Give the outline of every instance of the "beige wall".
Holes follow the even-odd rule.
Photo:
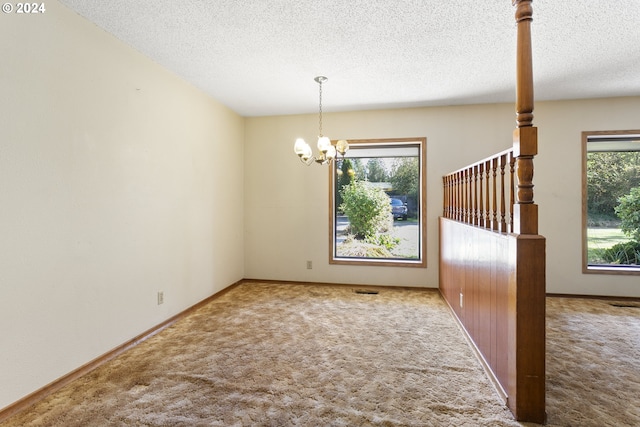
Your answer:
[[[437,219],[442,205],[441,176],[473,161],[510,147],[515,115],[511,104],[485,105],[325,114],[323,130],[333,139],[387,138],[425,136],[427,140],[427,269],[341,266],[328,265],[328,177],[326,167],[306,166],[298,161],[292,149],[295,138],[301,136],[311,142],[317,133],[316,115],[283,116],[247,119],[245,147],[245,275],[249,278],[276,279],[322,282],[438,287]],[[589,130],[640,129],[640,98],[625,98],[537,103],[534,122],[539,128],[539,155],[536,161],[535,200],[540,206],[540,231],[547,239],[547,291],[554,293],[631,296],[640,296],[637,276],[583,275],[581,264],[581,131]],[[313,270],[306,270],[306,260],[313,260]]]
[[[244,119],[54,1],[48,1],[45,15],[0,15],[0,319],[0,409],[39,388],[243,277],[243,157]],[[164,305],[156,305],[156,291],[164,291]]]
[[[298,136],[313,142],[317,133],[317,115],[306,115],[254,118],[247,119],[245,147],[245,275],[250,278],[425,287],[438,287],[438,253],[437,220],[442,208],[441,176],[448,171],[464,166],[466,162],[489,155],[506,147],[510,142],[513,125],[512,107],[504,105],[419,109],[411,109],[324,114],[323,128],[327,136],[336,139],[427,137],[427,268],[394,268],[375,266],[360,267],[328,264],[328,169],[316,165],[306,166],[299,161],[293,152],[293,143]],[[313,261],[313,270],[306,270],[306,260]]]
[[[534,179],[536,186],[536,199],[540,206],[540,229],[547,239],[547,292],[577,294],[627,296],[640,297],[640,276],[603,275],[599,274],[582,274],[582,185],[581,180],[582,172],[581,131],[640,129],[640,97],[618,98],[538,103],[536,109],[536,122],[539,129],[539,146],[538,171]]]

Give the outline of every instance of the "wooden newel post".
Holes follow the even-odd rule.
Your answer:
[[[515,18],[517,25],[516,89],[516,110],[517,118],[516,120],[518,128],[532,126],[534,102],[531,38],[531,26],[533,9],[531,4],[532,0],[513,0],[513,3],[516,7]]]
[[[518,234],[538,234],[538,208],[534,201],[533,181],[534,169],[533,159],[537,153],[537,128],[533,126],[534,96],[533,91],[532,53],[531,44],[532,0],[513,0],[513,5],[516,6],[515,18],[517,25],[517,55],[516,104],[517,126],[513,135],[513,154],[515,158],[517,183],[516,200],[514,208],[514,232]]]

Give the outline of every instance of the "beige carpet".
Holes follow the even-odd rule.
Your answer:
[[[546,404],[549,425],[557,426],[604,427],[640,426],[640,302],[563,298],[547,298],[547,393]]]
[[[350,287],[257,283],[244,283],[183,320],[1,425],[8,426],[457,426],[519,426],[501,402],[437,292],[380,289],[378,295],[358,294]],[[640,425],[639,309],[613,306],[605,301],[548,298],[547,406],[550,426],[609,426]]]
[[[306,285],[245,283],[225,294],[189,317],[52,396],[30,410],[9,420],[8,426],[289,426],[517,426],[488,381],[438,293],[430,291],[406,291],[382,289],[378,295],[356,294],[353,288]]]

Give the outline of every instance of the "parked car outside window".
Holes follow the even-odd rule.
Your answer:
[[[407,220],[407,208],[406,204],[401,201],[400,199],[392,198],[391,201],[392,212],[394,219],[398,219]]]

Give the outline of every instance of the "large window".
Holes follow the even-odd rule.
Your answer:
[[[582,132],[583,160],[583,272],[588,273],[599,273],[640,274],[640,130],[632,131]]]
[[[350,148],[345,157],[335,162],[330,169],[330,197],[329,201],[330,223],[330,264],[382,265],[426,267],[425,238],[426,138],[398,139],[349,140]]]

